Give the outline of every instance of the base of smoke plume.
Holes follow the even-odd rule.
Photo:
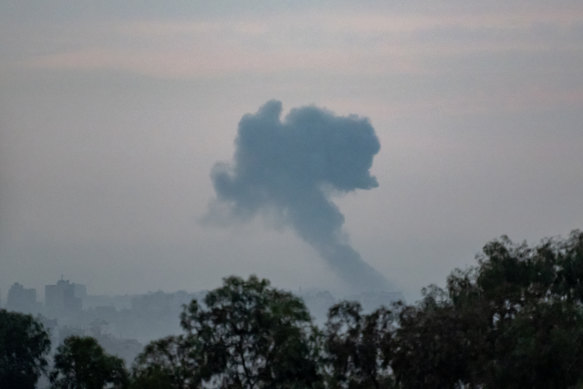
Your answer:
[[[361,259],[360,255],[348,245],[339,244],[331,245],[314,245],[320,255],[332,269],[355,293],[366,292],[389,291],[394,289],[386,278],[376,270]]]

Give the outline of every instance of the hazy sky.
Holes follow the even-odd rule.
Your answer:
[[[293,108],[314,104],[341,116],[356,114],[369,118],[381,144],[371,169],[380,186],[334,198],[345,219],[344,230],[361,256],[413,300],[427,283],[442,284],[451,269],[475,264],[474,256],[489,239],[508,234],[513,240],[533,242],[583,227],[583,3],[579,1],[445,1],[321,1],[232,1],[21,1],[0,1],[0,289],[3,299],[14,280],[38,288],[62,276],[87,285],[90,293],[131,293],[152,290],[196,290],[218,286],[223,275],[256,273],[283,288],[338,287],[342,285],[313,248],[297,237],[290,228],[259,218],[223,228],[199,223],[215,194],[209,172],[217,161],[232,161],[239,119],[272,99],[282,101],[284,116]]]

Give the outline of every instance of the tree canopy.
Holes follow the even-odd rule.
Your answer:
[[[462,385],[473,387],[538,388],[565,388],[583,384],[583,233],[575,230],[567,240],[548,239],[533,248],[523,244],[515,244],[506,237],[487,243],[478,257],[478,266],[463,271],[455,270],[450,275],[445,289],[433,287],[426,290],[423,300],[416,305],[406,306],[399,315],[399,327],[396,332],[392,365],[398,382],[405,387],[454,387]]]
[[[34,388],[39,377],[45,372],[47,365],[47,355],[50,349],[50,342],[49,335],[41,323],[29,315],[13,312],[0,309],[0,388],[6,388],[21,389]]]
[[[50,379],[54,388],[100,388],[104,387],[142,389],[158,388],[181,389],[215,388],[228,389],[310,389],[507,388],[583,388],[583,232],[575,231],[566,239],[547,239],[536,245],[516,244],[504,236],[485,245],[474,266],[450,272],[444,287],[430,286],[424,289],[421,300],[413,304],[397,303],[365,313],[358,302],[341,301],[330,308],[325,326],[315,327],[302,300],[288,292],[273,288],[267,280],[252,276],[247,279],[226,277],[222,286],[209,292],[201,302],[194,300],[185,306],[180,318],[183,333],[152,341],[135,360],[130,378],[120,359],[106,354],[94,338],[69,336],[57,350]],[[46,355],[50,346],[48,335],[40,323],[30,316],[0,310],[0,388],[32,388],[47,366]]]
[[[129,378],[122,359],[107,354],[94,338],[88,337],[71,336],[66,338],[58,348],[54,358],[54,366],[49,378],[54,389],[89,389],[116,388],[125,388],[129,383]]]
[[[139,389],[150,389],[165,388],[169,389],[198,388],[202,381],[202,375],[200,369],[200,352],[199,343],[194,339],[181,336],[169,336],[149,343],[136,359],[134,363],[132,377],[132,388]]]
[[[362,314],[362,308],[358,302],[343,301],[330,308],[324,331],[327,372],[327,386],[333,388],[363,389],[368,388],[388,388],[393,387],[393,383],[390,366],[392,351],[392,335],[394,331],[395,320],[392,312],[382,307],[369,314]]]
[[[225,278],[223,286],[208,293],[202,306],[195,299],[186,307],[181,317],[181,324],[185,334],[151,344],[139,358],[135,368],[135,375],[144,380],[150,375],[157,379],[172,380],[174,387],[197,387],[203,383],[212,387],[231,388],[309,388],[320,382],[315,361],[311,358],[310,335],[312,328],[310,316],[302,300],[291,294],[271,287],[269,281],[252,276],[247,281],[237,277]]]
[[[246,280],[236,277],[227,278],[222,287],[208,293],[202,305],[195,301],[185,308],[181,318],[184,334],[152,343],[140,357],[134,369],[136,377],[151,378],[170,383],[172,388],[195,388],[207,386],[221,388],[328,388],[365,389],[388,388],[522,388],[575,387],[583,384],[583,233],[575,231],[566,239],[546,239],[536,246],[514,243],[505,237],[487,243],[477,259],[477,265],[464,270],[452,270],[444,288],[429,286],[423,290],[423,299],[413,304],[398,303],[364,314],[359,303],[343,301],[330,308],[324,329],[315,328],[302,301],[290,294],[270,287],[268,281],[252,277]]]

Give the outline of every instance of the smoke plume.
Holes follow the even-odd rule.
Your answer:
[[[240,120],[233,165],[217,163],[212,171],[211,176],[219,202],[227,205],[229,216],[246,219],[264,212],[273,214],[286,225],[291,226],[298,236],[311,245],[338,275],[357,291],[374,290],[385,290],[389,288],[386,279],[362,260],[359,254],[350,246],[342,232],[344,217],[330,198],[331,194],[345,193],[359,189],[370,189],[378,186],[377,180],[369,172],[374,156],[381,148],[373,128],[367,119],[352,115],[343,118],[311,105],[294,109],[281,121],[282,104],[278,101],[269,101],[261,107],[256,114],[247,114]]]

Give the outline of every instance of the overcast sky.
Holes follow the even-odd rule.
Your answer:
[[[217,161],[231,162],[239,119],[274,98],[282,102],[284,111],[312,104],[342,116],[353,114],[369,118],[381,144],[371,169],[380,186],[333,198],[345,218],[344,228],[355,251],[413,301],[421,288],[431,283],[442,284],[452,268],[471,266],[484,243],[505,233],[516,241],[538,242],[543,237],[563,235],[583,226],[583,4],[579,1],[442,2],[366,1],[214,2],[200,1],[37,1],[0,1],[0,290],[3,300],[13,281],[37,288],[63,277],[87,285],[89,293],[133,293],[151,290],[195,290],[217,287],[225,275],[257,273],[282,288],[340,288],[342,284],[313,248],[300,239],[293,230],[261,218],[220,227],[200,223],[215,195],[209,173]]]

